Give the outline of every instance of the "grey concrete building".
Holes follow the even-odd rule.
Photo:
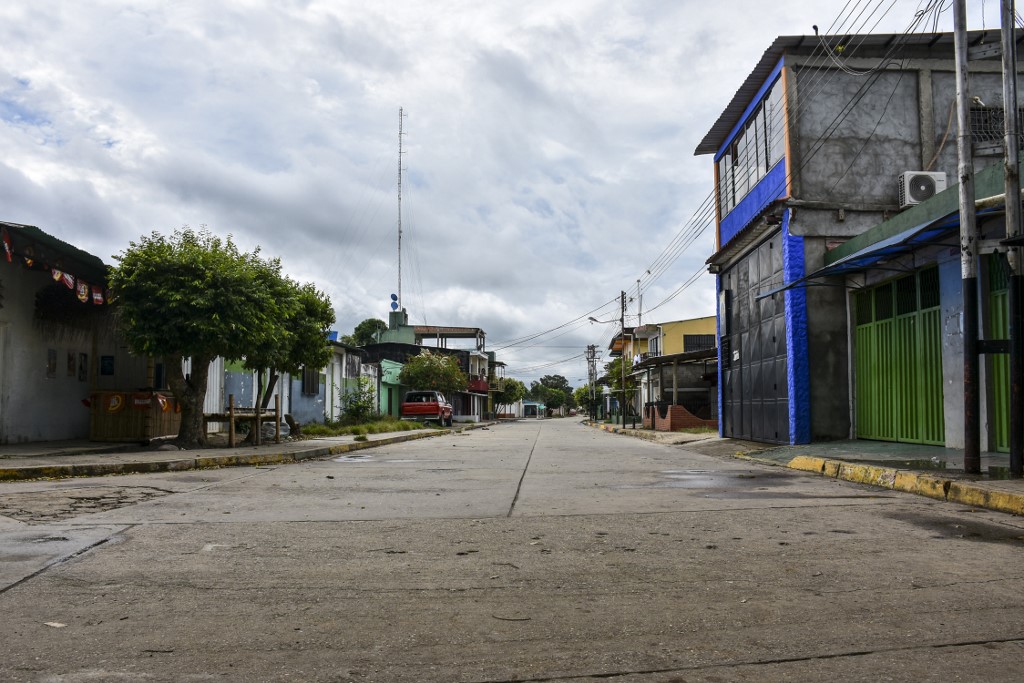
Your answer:
[[[714,156],[718,232],[715,252],[707,261],[718,282],[720,432],[724,435],[781,444],[854,437],[962,446],[962,420],[951,419],[961,408],[951,379],[963,366],[958,321],[960,292],[955,207],[957,180],[954,53],[952,34],[918,34],[779,37],[771,44],[695,151]],[[1001,165],[1001,63],[996,58],[970,62],[975,169]],[[999,44],[998,32],[971,32],[970,45]],[[987,251],[998,252],[999,226],[989,221]],[[982,266],[998,268],[998,257],[987,256]]]

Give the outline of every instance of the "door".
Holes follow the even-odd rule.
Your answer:
[[[991,402],[991,441],[996,451],[1009,452],[1010,378],[1008,354],[988,354],[988,373]],[[1009,268],[1005,256],[1001,254],[991,254],[988,260],[988,312],[987,337],[994,340],[1001,339],[1008,339],[1009,335]]]
[[[858,293],[856,297],[855,357],[857,438],[937,445],[945,444],[941,355],[942,350],[938,269],[932,267]]]

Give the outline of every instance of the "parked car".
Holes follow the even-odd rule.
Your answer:
[[[413,391],[406,394],[400,408],[400,416],[402,420],[429,421],[435,421],[442,426],[451,426],[453,422],[453,411],[451,405],[439,391]]]

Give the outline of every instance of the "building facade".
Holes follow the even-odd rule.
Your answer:
[[[857,437],[962,446],[962,433],[946,419],[957,408],[946,381],[963,366],[956,316],[959,278],[945,233],[930,233],[931,243],[902,234],[905,260],[888,264],[884,250],[839,270],[822,271],[847,252],[871,247],[854,241],[862,235],[892,232],[880,226],[938,198],[948,185],[956,192],[955,67],[951,33],[853,36],[791,36],[776,38],[695,151],[713,156],[718,216],[716,251],[707,262],[717,277],[718,305],[720,432],[726,436],[784,444]],[[1001,121],[1001,66],[997,58],[969,65],[976,170],[1002,163],[991,151],[993,121]],[[998,32],[971,32],[969,44],[999,43]],[[891,388],[907,383],[907,367],[914,367],[912,391],[893,394]],[[907,317],[898,334],[882,324],[894,315]],[[904,434],[885,425],[902,421]]]

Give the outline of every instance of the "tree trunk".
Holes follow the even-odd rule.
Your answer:
[[[261,404],[262,409],[265,410],[268,408],[270,401],[273,397],[272,395],[279,377],[279,373],[272,369],[269,372],[266,391],[263,397]]]
[[[176,444],[183,448],[195,448],[205,446],[206,436],[203,414],[209,368],[212,358],[200,357],[192,357],[192,371],[187,379],[184,375],[182,369],[183,358],[170,358],[165,361],[168,384],[181,408],[181,421]]]

